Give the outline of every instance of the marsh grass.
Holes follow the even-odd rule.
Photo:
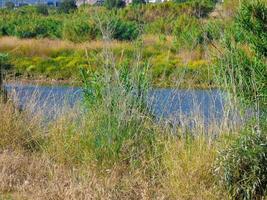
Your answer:
[[[39,120],[32,120],[30,124],[22,120],[29,118],[27,113],[17,111],[13,105],[1,104],[1,112],[6,114],[5,119],[1,118],[1,128],[1,132],[6,139],[0,141],[6,143],[1,148],[0,161],[1,193],[8,195],[14,199],[52,199],[89,199],[93,198],[108,199],[118,198],[123,199],[135,198],[142,199],[166,198],[171,199],[190,199],[194,197],[213,199],[221,196],[213,189],[215,182],[210,169],[216,154],[216,147],[200,136],[197,140],[190,137],[179,140],[176,136],[171,136],[169,130],[165,127],[143,119],[142,126],[138,122],[138,127],[133,126],[131,131],[136,127],[135,134],[140,131],[138,135],[124,139],[119,154],[115,153],[109,144],[105,144],[106,140],[102,139],[103,148],[96,147],[94,143],[97,131],[104,131],[110,134],[110,130],[106,128],[107,123],[101,123],[102,117],[106,118],[106,114],[103,110],[91,111],[92,117],[73,109],[69,109],[69,114],[64,115],[49,123],[48,127],[40,126]],[[39,148],[29,149],[23,141],[28,141],[29,135],[32,140],[39,141],[34,135],[42,138],[42,142],[38,142]],[[153,134],[153,140],[147,135],[141,136],[149,131]],[[148,151],[153,144],[154,151]],[[113,127],[115,131],[120,129]]]
[[[32,118],[28,118],[26,114],[22,113],[14,106],[12,102],[9,101],[5,104],[1,103],[0,110],[1,108],[1,125],[0,129],[1,137],[2,138],[0,144],[2,150],[6,149],[17,150],[21,150],[26,149],[30,151],[34,151],[39,149],[42,141],[42,136],[38,134],[38,129],[40,129],[38,121],[40,121],[36,117]],[[29,124],[26,126],[24,125]]]

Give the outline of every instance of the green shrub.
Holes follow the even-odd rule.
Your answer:
[[[77,9],[76,3],[75,0],[63,0],[60,4],[58,10],[60,13],[65,13],[67,14],[72,12],[76,9]]]
[[[145,26],[145,30],[147,33],[156,34],[162,34],[171,35],[173,32],[173,21],[168,19],[160,18],[146,25]]]
[[[152,73],[154,78],[165,77],[167,78],[168,77],[173,73],[180,63],[180,60],[171,55],[169,55],[170,53],[166,52],[168,53],[163,53],[159,55],[154,57],[151,61],[152,69]]]
[[[239,48],[229,41],[227,41],[227,48],[222,56],[220,55],[218,68],[219,70],[219,81],[227,85],[222,85],[226,88],[229,89],[232,94],[239,97],[239,100],[247,105],[251,105],[256,102],[261,104],[262,106],[266,106],[267,90],[267,75],[266,66],[264,62],[261,58],[250,56],[243,50]]]
[[[15,29],[15,36],[17,36],[21,38],[26,38],[43,37],[56,38],[60,38],[61,36],[61,32],[62,22],[61,22],[58,20],[51,18],[42,18],[32,19],[31,22],[28,18],[24,18],[17,22],[22,24],[17,25]],[[25,23],[26,20],[29,20],[29,23]],[[9,35],[14,35],[11,33],[9,33]]]
[[[139,66],[135,68],[130,68],[128,63],[126,63],[121,66],[117,66],[118,69],[105,67],[107,71],[103,74],[99,74],[90,70],[83,70],[82,72],[84,83],[85,99],[90,109],[88,114],[89,130],[91,134],[90,140],[88,144],[91,146],[96,160],[101,163],[113,163],[123,160],[132,163],[137,163],[141,160],[143,156],[149,155],[154,152],[153,149],[155,142],[156,135],[149,126],[148,116],[145,110],[144,101],[148,92],[149,80],[147,74],[147,68],[144,66]]]
[[[6,53],[0,53],[0,70],[4,69],[5,70],[9,69],[11,68],[10,59],[10,55]],[[3,76],[3,75],[4,74],[0,75]],[[1,76],[0,79],[2,78]]]
[[[95,39],[99,34],[99,30],[97,30],[97,27],[94,21],[85,18],[78,17],[73,19],[67,20],[65,20],[63,27],[63,38],[74,42],[81,42]]]
[[[209,12],[213,9],[214,5],[214,3],[210,4],[213,6],[208,6],[208,9],[205,5],[205,4],[198,1],[190,1],[182,3],[176,3],[172,1],[167,1],[169,2],[165,2],[156,4],[149,4],[137,6],[128,6],[125,8],[118,11],[119,15],[123,18],[127,20],[136,21],[139,23],[146,25],[150,23],[152,23],[158,20],[162,19],[166,20],[166,23],[173,22],[177,20],[181,15],[193,16],[197,18],[203,17],[207,16]]]
[[[44,4],[38,4],[36,7],[36,11],[39,15],[40,14],[47,16],[49,15],[48,8],[48,6]]]
[[[105,25],[110,32],[111,32],[111,36],[113,39],[122,40],[132,40],[136,39],[139,35],[140,31],[139,30],[138,24],[134,22],[128,21],[123,20],[117,17],[111,17],[111,19],[108,19],[104,21]]]
[[[267,146],[267,136],[265,132],[259,133],[252,131],[246,131],[235,140],[231,144],[220,151],[217,159],[216,168],[216,173],[218,177],[221,182],[228,190],[233,200],[234,199],[243,199],[247,200],[256,199],[262,199],[266,195],[267,189]]]
[[[216,0],[174,0],[175,3],[191,7],[193,15],[197,17],[206,17],[209,13],[209,12],[213,10],[214,6],[215,6]]]
[[[8,1],[5,3],[5,7],[8,9],[12,9],[16,6],[15,5],[13,2],[9,1]]]
[[[132,3],[132,5],[135,5],[146,4],[146,0],[133,0]]]
[[[187,47],[193,47],[203,42],[203,31],[199,20],[195,17],[191,17],[187,15],[181,15],[175,24],[174,34],[176,39],[176,43],[180,46]]]
[[[241,8],[237,17],[236,21],[238,25],[244,33],[246,41],[258,52],[267,57],[267,5],[266,1],[260,0],[254,0],[252,1],[244,1],[242,4]]]
[[[104,4],[108,9],[119,8],[123,8],[125,5],[125,1],[121,0],[105,0],[104,3]]]
[[[209,20],[207,24],[204,25],[203,30],[203,36],[206,42],[213,41],[217,41],[222,39],[226,28],[226,24],[221,20],[211,19],[213,20]],[[227,24],[228,26],[232,26],[232,24]]]

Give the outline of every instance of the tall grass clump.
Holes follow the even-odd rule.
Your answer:
[[[114,27],[110,24],[103,23],[100,19],[102,34],[104,37],[106,45],[103,51],[100,66],[98,71],[91,69],[81,67],[81,73],[84,86],[84,96],[86,115],[84,118],[86,124],[79,135],[75,124],[66,129],[58,129],[59,134],[66,132],[64,135],[59,135],[59,141],[68,141],[66,148],[58,148],[56,136],[58,134],[51,135],[51,142],[48,142],[47,148],[49,152],[57,154],[57,148],[63,157],[65,150],[73,158],[77,157],[76,162],[96,161],[101,165],[113,166],[116,162],[127,163],[131,163],[135,166],[143,165],[146,161],[153,158],[157,152],[157,135],[152,124],[152,117],[147,111],[146,104],[147,93],[150,87],[150,82],[148,72],[148,65],[141,62],[140,48],[142,43],[137,45],[138,50],[133,60],[117,62],[110,46],[110,32]]]
[[[25,113],[21,113],[14,105],[10,100],[6,103],[0,102],[0,120],[1,124],[0,129],[0,135],[1,139],[0,144],[0,148],[3,152],[3,150],[8,150],[15,151],[13,150],[33,152],[39,151],[42,143],[42,135],[38,132],[39,128],[39,121],[37,117],[34,117],[30,120]],[[26,127],[25,124],[30,124]]]
[[[261,106],[266,107],[266,100],[267,94],[266,85],[267,81],[266,64],[266,56],[264,56],[264,49],[266,45],[265,42],[259,42],[264,39],[265,35],[260,33],[265,31],[264,23],[265,17],[265,11],[267,7],[262,1],[253,1],[249,3],[245,1],[242,5],[236,18],[234,27],[239,27],[239,33],[232,32],[231,30],[224,36],[224,51],[222,55],[220,55],[219,67],[221,71],[221,76],[225,86],[229,88],[231,93],[239,97],[248,104],[257,102]],[[250,19],[253,21],[244,21]]]
[[[226,199],[227,195],[223,189],[216,184],[216,178],[213,174],[213,170],[212,169],[215,163],[217,152],[216,142],[210,142],[202,135],[200,135],[195,138],[190,137],[190,136],[185,139],[179,139],[176,137],[170,137],[164,141],[166,151],[162,158],[162,162],[165,169],[162,179],[163,188],[169,196],[167,196],[171,199]]]
[[[220,59],[220,72],[222,79],[221,79],[225,89],[229,90],[231,93],[244,103],[243,106],[251,106],[251,104],[259,103],[263,106],[266,101],[266,79],[267,81],[266,66],[264,60],[256,56],[248,55],[245,51],[229,41],[228,42],[226,51]]]
[[[183,47],[194,47],[201,42],[202,38],[202,32],[201,27],[200,20],[193,16],[189,16],[184,14],[179,17],[175,24],[175,28],[174,33],[176,37],[176,42],[177,44],[182,46]]]
[[[237,112],[244,121],[244,128],[240,132],[241,134],[232,139],[226,146],[219,151],[216,165],[217,169],[216,173],[221,183],[229,192],[231,199],[261,199],[265,197],[267,189],[266,176],[267,178],[266,161],[266,153],[267,149],[266,142],[266,128],[264,124],[266,121],[267,74],[266,67],[266,57],[264,54],[265,42],[260,42],[265,34],[258,34],[265,29],[264,25],[266,5],[263,1],[244,1],[235,20],[235,27],[239,27],[240,32],[234,35],[234,32],[226,33],[223,44],[223,52],[221,52],[219,60],[219,66],[220,82],[222,86],[231,96],[235,106],[238,107]],[[240,40],[238,38],[241,34],[247,40]],[[252,124],[248,123],[252,120]]]
[[[243,131],[239,137],[228,145],[224,149],[220,150],[218,155],[216,173],[220,181],[224,187],[226,187],[232,199],[242,199],[246,200],[253,199],[262,199],[265,197],[267,190],[267,168],[266,164],[267,160],[267,139],[266,130],[262,130],[262,132],[258,132],[252,129],[248,129]]]
[[[106,162],[122,160],[133,162],[140,162],[143,156],[153,154],[154,148],[156,148],[156,135],[151,123],[152,117],[147,112],[145,101],[147,96],[147,92],[149,88],[149,82],[147,78],[147,65],[139,65],[139,59],[137,56],[137,66],[133,67],[129,67],[130,63],[123,64],[120,66],[115,66],[113,59],[112,54],[105,52],[104,74],[100,75],[89,71],[83,71],[83,76],[85,84],[85,99],[89,109],[88,117],[92,124],[88,128],[92,135],[91,145],[97,160],[101,162]]]
[[[267,56],[267,26],[266,28],[267,20],[267,5],[266,1],[259,0],[255,0],[253,1],[245,1],[243,2],[238,14],[237,19],[238,26],[244,31],[245,39],[247,40],[254,50],[261,54],[265,56]]]

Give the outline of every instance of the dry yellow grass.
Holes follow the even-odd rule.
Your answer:
[[[39,129],[40,131],[39,124],[39,116],[28,117],[19,111],[10,101],[6,104],[0,103],[0,139],[1,137],[0,144],[0,149],[7,149],[18,150],[23,148],[30,149],[37,145],[40,136]]]
[[[118,166],[100,173],[97,169],[90,166],[78,168],[73,168],[55,163],[49,159],[38,154],[34,155],[6,151],[0,153],[0,198],[2,193],[4,194],[18,200],[23,199],[31,200],[38,199],[43,200],[60,199],[65,200],[108,199],[154,199],[154,197],[158,199],[164,199],[164,195],[155,189],[155,187],[139,173],[132,173],[122,166]]]
[[[206,140],[200,137],[191,141],[175,140],[177,139],[166,142],[166,153],[163,158],[163,163],[167,170],[164,178],[163,179],[163,186],[166,193],[170,194],[171,199],[183,200],[218,199],[227,199],[215,184],[215,179],[213,176],[212,168],[216,157],[216,148],[212,144],[208,144]]]
[[[27,199],[55,200],[60,199],[65,200],[104,199],[179,199],[183,200],[200,199],[225,199],[216,189],[214,179],[212,173],[212,166],[216,153],[215,148],[204,140],[200,139],[189,141],[174,139],[160,139],[159,144],[164,144],[165,148],[164,154],[161,161],[157,161],[159,166],[153,167],[153,171],[145,169],[150,167],[152,160],[143,160],[141,167],[133,168],[127,162],[121,161],[108,168],[99,166],[95,160],[91,160],[84,162],[75,162],[75,157],[79,157],[80,153],[86,153],[87,150],[79,149],[79,143],[75,142],[86,129],[86,122],[81,118],[77,119],[78,115],[75,114],[75,110],[70,110],[70,114],[54,122],[48,127],[42,128],[38,117],[28,117],[27,113],[18,111],[11,103],[6,104],[0,104],[0,135],[1,139],[0,152],[0,199],[5,197],[11,199]],[[46,149],[42,143],[51,142],[50,149]],[[26,144],[35,144],[31,150]],[[73,135],[63,137],[71,131],[73,131]],[[161,131],[167,133],[167,129],[162,128]],[[45,148],[35,148],[39,145]],[[53,136],[51,137],[39,137],[41,136]]]
[[[17,55],[30,56],[28,57],[35,56],[50,56],[52,52],[56,52],[62,50],[85,50],[83,49],[91,50],[102,49],[105,44],[104,41],[99,41],[101,40],[87,42],[78,44],[67,41],[60,40],[42,39],[19,39],[15,37],[0,37],[0,52],[8,52],[13,53]],[[113,49],[120,48],[125,48],[130,46],[129,42],[113,41],[109,44]]]

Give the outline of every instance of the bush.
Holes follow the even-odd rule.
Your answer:
[[[49,15],[48,9],[47,5],[43,4],[38,4],[36,7],[36,11],[39,15],[40,14],[47,16]]]
[[[75,10],[76,9],[77,9],[76,3],[75,0],[63,0],[60,4],[58,9],[60,13],[69,13]]]
[[[203,33],[200,22],[199,21],[196,17],[192,17],[184,14],[179,17],[175,24],[174,35],[175,35],[176,43],[180,46],[194,47],[195,46],[198,44],[203,42]]]
[[[96,25],[94,21],[90,21],[89,19],[85,18],[80,18],[78,17],[73,19],[65,21],[63,27],[63,38],[74,42],[81,42],[95,39],[99,33],[99,32]]]
[[[119,8],[123,8],[125,5],[125,1],[121,0],[105,0],[104,4],[108,9]]]
[[[245,1],[242,5],[236,20],[238,25],[244,32],[245,38],[246,40],[256,51],[265,56],[267,56],[267,4],[265,1],[261,0],[258,0],[254,1]]]
[[[146,0],[133,0],[132,3],[133,5],[146,4]]]
[[[30,20],[26,18],[19,20],[19,24],[20,23],[16,28],[15,31],[15,35],[21,38],[26,38],[43,37],[56,38],[60,38],[62,30],[61,32],[62,23],[58,20],[51,18],[42,18],[32,19],[29,23],[25,23],[26,20]],[[12,35],[12,34],[13,33],[9,34]]]
[[[5,7],[8,9],[12,9],[16,6],[15,5],[13,2],[9,1],[5,3]]]
[[[267,45],[266,22],[267,6],[260,0],[254,1],[244,1],[240,9],[234,25],[226,30],[223,40],[224,52],[220,55],[218,69],[220,69],[219,75],[219,79],[230,92],[238,98],[242,102],[250,106],[258,104],[261,108],[261,110],[267,109],[267,81],[266,60],[264,56],[266,56]]]
[[[123,40],[133,40],[137,38],[139,34],[139,29],[138,24],[134,22],[128,21],[123,20],[115,16],[110,17],[112,18],[106,19],[104,21],[105,26],[107,29],[109,33],[110,31],[110,37],[114,38],[112,39]]]
[[[216,168],[216,172],[222,184],[227,188],[233,199],[244,199],[248,200],[255,199],[259,199],[263,198],[267,191],[267,149],[267,139],[266,134],[262,133],[251,132],[247,133],[247,131],[239,137],[228,147],[227,147],[219,153],[217,160]]]
[[[159,18],[161,19],[155,20],[156,21],[150,23],[145,26],[145,30],[147,33],[156,34],[162,34],[171,35],[173,32],[173,21],[168,19],[163,18]]]
[[[266,84],[267,77],[266,66],[264,62],[261,58],[256,57],[252,57],[246,52],[235,45],[226,39],[226,43],[227,48],[223,55],[220,55],[218,68],[219,70],[219,80],[223,83],[225,88],[229,89],[232,94],[238,97],[240,101],[247,105],[252,105],[256,102],[261,104],[261,106],[266,106],[267,89]]]
[[[214,6],[215,6],[216,0],[175,0],[176,3],[190,6],[192,8],[193,14],[194,16],[199,17],[204,17],[208,16],[209,12],[213,10]]]

